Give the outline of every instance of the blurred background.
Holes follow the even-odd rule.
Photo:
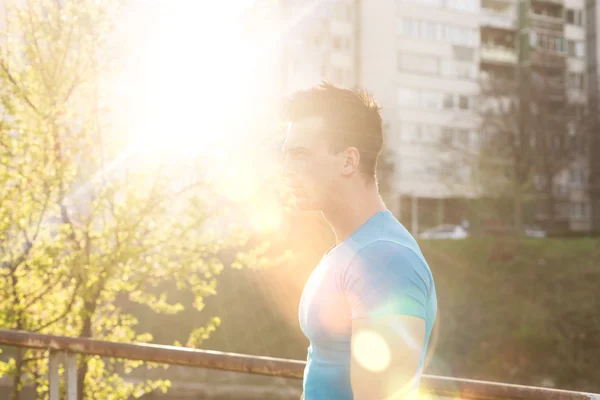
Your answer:
[[[385,141],[377,172],[380,194],[393,214],[417,237],[436,279],[439,309],[425,374],[594,392],[600,392],[600,300],[596,282],[600,281],[600,140],[598,68],[600,5],[594,0],[238,0],[211,2],[172,0],[2,0],[0,11],[0,328],[124,342],[147,342],[247,354],[305,360],[307,343],[296,322],[299,298],[306,279],[334,238],[320,214],[295,211],[280,178],[281,149],[287,128],[277,112],[282,96],[327,80],[342,87],[367,89],[382,105]],[[302,382],[181,367],[158,368],[140,363],[96,357],[78,357],[78,399],[300,398]],[[47,398],[47,352],[4,347],[0,358],[0,397],[24,400]]]

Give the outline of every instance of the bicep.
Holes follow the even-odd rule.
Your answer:
[[[411,389],[417,374],[425,340],[426,327],[425,322],[422,318],[406,315],[397,314],[379,317],[354,319],[352,323],[351,354],[351,383],[355,400],[370,399],[402,399],[407,390]]]

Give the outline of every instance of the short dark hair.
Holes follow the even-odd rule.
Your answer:
[[[378,158],[383,146],[382,119],[380,115],[380,105],[366,91],[341,88],[324,80],[321,84],[308,89],[294,92],[284,101],[283,112],[286,121],[293,122],[310,117],[322,117],[325,125],[325,133],[333,151],[341,151],[348,147],[356,147],[360,154],[359,170],[369,178],[376,179],[376,171]]]

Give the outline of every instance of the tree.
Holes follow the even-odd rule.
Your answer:
[[[589,137],[589,151],[588,155],[589,165],[589,180],[591,208],[592,232],[600,232],[600,115],[598,111],[600,110],[599,102],[600,92],[597,87],[589,89],[594,92],[590,95],[589,123],[589,127],[588,131]]]
[[[507,196],[513,199],[514,225],[515,229],[520,232],[523,224],[523,204],[527,197],[545,201],[545,212],[551,229],[556,213],[554,184],[556,176],[571,165],[580,152],[579,139],[585,136],[587,121],[582,106],[568,99],[562,71],[541,71],[522,69],[518,80],[488,76],[482,81],[478,112],[481,123],[482,145],[478,162],[482,180],[486,185],[483,191],[499,196]]]
[[[563,85],[560,84],[553,86],[553,82],[546,79],[540,78],[533,88],[538,89],[543,89],[541,93],[545,98],[536,99],[530,116],[534,133],[534,154],[536,175],[540,178],[540,188],[542,193],[537,195],[543,200],[545,210],[546,224],[546,230],[561,230],[556,224],[558,187],[556,181],[559,174],[567,170],[580,158],[588,158],[586,153],[588,132],[590,126],[590,116],[586,111],[584,102],[569,101]]]
[[[184,306],[170,302],[168,293],[154,294],[147,289],[172,281],[179,289],[192,292],[195,298],[194,307],[201,311],[204,297],[216,294],[216,278],[225,266],[224,255],[228,254],[236,266],[268,265],[274,261],[267,257],[268,243],[256,242],[249,247],[250,234],[244,228],[231,233],[216,230],[225,214],[218,197],[193,159],[174,161],[163,155],[131,152],[130,136],[112,122],[106,83],[120,61],[112,56],[111,35],[121,4],[119,0],[97,1],[19,1],[7,6],[7,23],[0,64],[0,94],[2,118],[0,125],[0,288],[6,295],[0,300],[0,327],[27,331],[128,342],[147,342],[152,340],[151,334],[136,332],[136,318],[122,310],[117,300],[123,296],[158,313],[178,313]],[[139,384],[124,381],[119,373],[127,373],[142,364],[134,361],[108,361],[95,357],[80,357],[78,364],[78,399],[94,399],[138,397],[156,388],[166,389],[169,383],[162,380]],[[24,384],[33,383],[41,399],[47,394],[47,360],[44,353],[19,350],[14,358],[1,365],[0,373],[13,376],[16,400]],[[215,316],[208,324],[191,332],[186,346],[198,347],[218,327],[220,320]],[[196,170],[187,180],[179,179],[183,170]]]

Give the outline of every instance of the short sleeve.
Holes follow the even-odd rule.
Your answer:
[[[393,242],[379,241],[366,246],[358,252],[347,266],[342,278],[342,285],[344,293],[351,310],[351,319],[400,314],[409,315],[426,319],[426,313],[431,283],[429,268],[421,257],[412,249]]]

